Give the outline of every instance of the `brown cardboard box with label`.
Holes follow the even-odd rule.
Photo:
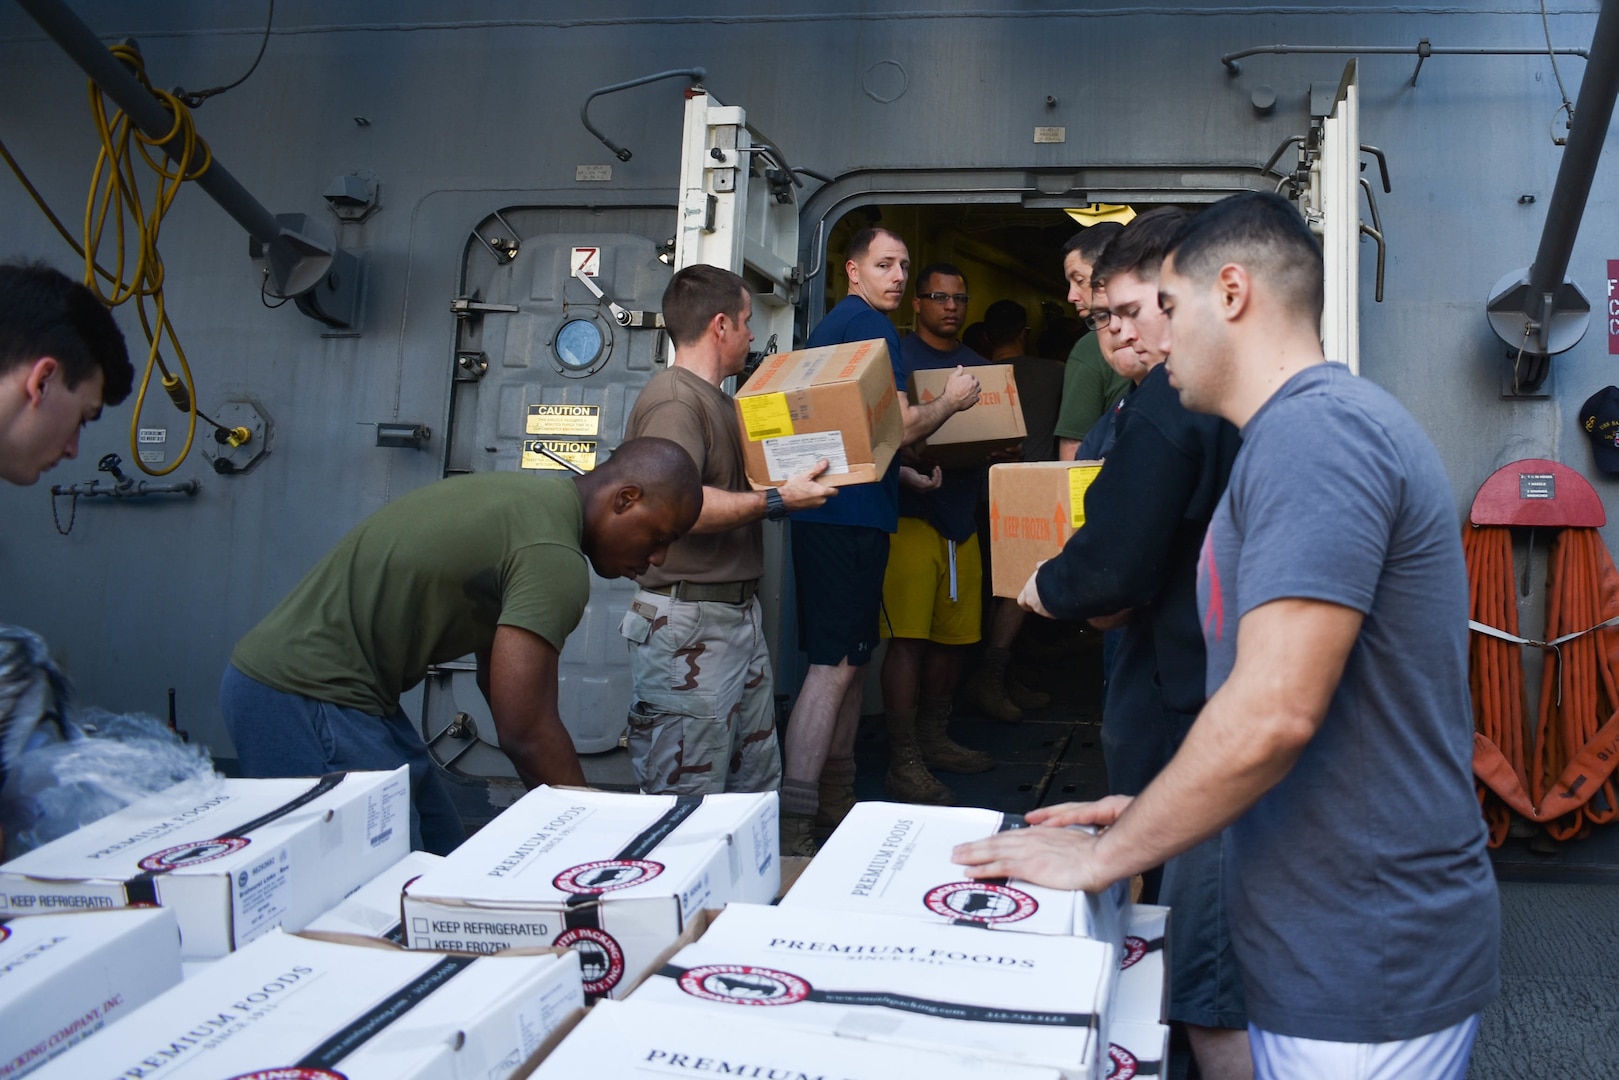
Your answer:
[[[1084,524],[1084,493],[1101,469],[1101,461],[1002,463],[990,468],[990,553],[993,596],[1016,597],[1040,562],[1057,555],[1073,532]]]
[[[903,427],[886,343],[879,339],[770,355],[736,396],[748,478],[756,489],[776,487],[825,458],[831,465],[819,481],[832,487],[880,481],[902,442]]]
[[[972,366],[969,372],[980,380],[981,393],[977,404],[948,418],[921,446],[920,453],[925,461],[948,467],[983,465],[993,452],[1015,448],[1026,437],[1027,431],[1012,364]],[[954,368],[917,370],[911,374],[907,396],[913,404],[929,402],[942,395]]]

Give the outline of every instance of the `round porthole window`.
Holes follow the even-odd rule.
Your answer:
[[[564,368],[573,371],[589,371],[601,357],[605,346],[605,340],[601,328],[592,321],[585,319],[573,319],[564,323],[555,336],[553,350]]]

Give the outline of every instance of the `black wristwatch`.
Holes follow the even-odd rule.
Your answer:
[[[770,488],[765,491],[766,509],[765,516],[767,520],[775,521],[784,519],[789,515],[789,511],[785,504],[778,488]]]

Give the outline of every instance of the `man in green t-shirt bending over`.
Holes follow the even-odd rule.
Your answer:
[[[220,689],[224,718],[247,776],[305,776],[346,769],[412,768],[412,847],[447,854],[465,835],[421,736],[400,706],[400,696],[423,680],[430,665],[475,653],[480,687],[491,708],[499,742],[525,784],[585,784],[583,771],[557,709],[557,664],[564,641],[582,617],[590,590],[586,560],[602,578],[634,577],[663,562],[668,546],[690,529],[701,511],[702,491],[696,467],[680,445],[657,437],[625,441],[596,471],[575,477],[488,472],[438,481],[394,501],[364,520],[298,584],[288,597],[238,643]]]

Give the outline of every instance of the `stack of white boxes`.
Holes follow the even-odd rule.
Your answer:
[[[984,810],[859,803],[775,907],[732,904],[695,940],[674,954],[620,1006],[598,1007],[544,1062],[537,1077],[579,1076],[586,1061],[604,1075],[639,1068],[655,1071],[772,1069],[860,1078],[891,1075],[1038,1076],[1073,1080],[1149,1074],[1163,1066],[1167,1029],[1162,1026],[1165,908],[1131,909],[1126,884],[1098,896],[1043,888],[1019,881],[973,882],[948,857],[957,844],[1023,825],[1022,819]],[[681,1012],[709,1014],[700,1021],[682,1021]]]
[[[514,947],[572,947],[581,953],[586,993],[593,998],[622,996],[677,939],[693,916],[733,901],[767,903],[779,889],[780,872],[777,799],[774,792],[683,798],[542,787],[534,789],[436,866],[405,887],[402,904],[407,947],[487,953]]]

